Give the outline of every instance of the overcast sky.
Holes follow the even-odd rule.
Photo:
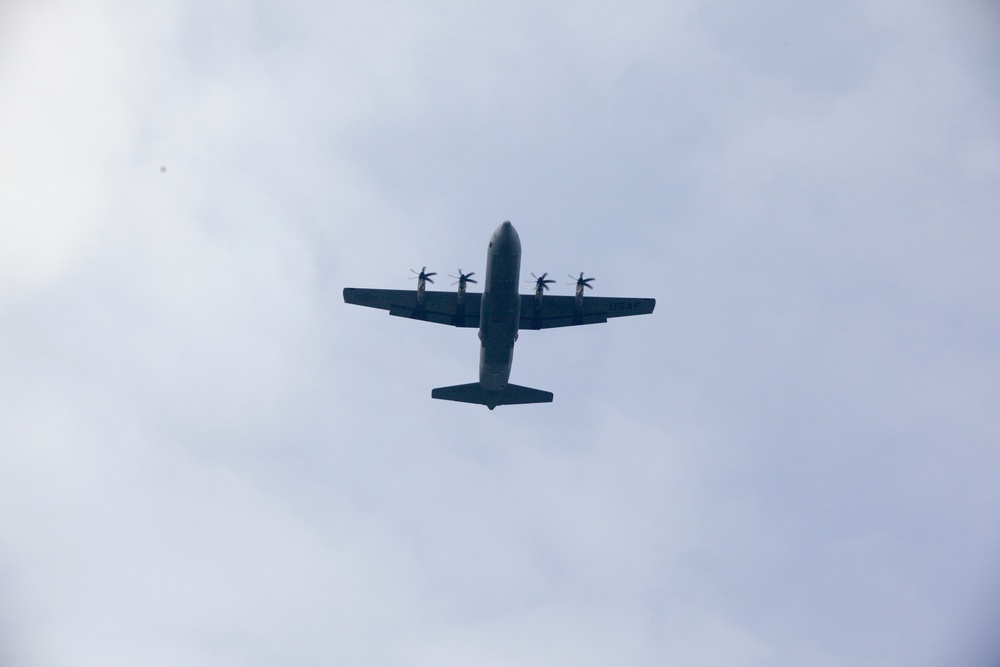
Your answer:
[[[991,1],[720,4],[699,2],[476,3],[7,0],[0,6],[0,665],[16,667],[346,665],[992,666],[1000,663],[1000,37],[1000,8]],[[408,289],[409,268],[438,271],[438,290],[460,269],[483,275],[488,237],[507,218],[522,238],[522,274],[550,272],[569,295],[567,273],[595,275],[596,295],[656,297],[655,314],[588,327],[522,333],[515,350],[512,382],[555,392],[551,405],[485,407],[430,400],[432,387],[476,381],[479,343],[474,333],[343,305],[343,286]]]

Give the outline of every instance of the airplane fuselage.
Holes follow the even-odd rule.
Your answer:
[[[507,220],[501,224],[492,235],[488,248],[486,274],[481,305],[479,337],[481,341],[480,366],[479,371],[481,388],[486,391],[503,391],[507,386],[511,370],[514,343],[517,339],[521,302],[518,290],[521,249],[520,240],[512,224]]]

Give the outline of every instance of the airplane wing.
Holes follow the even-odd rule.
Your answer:
[[[415,319],[461,327],[471,327],[478,328],[480,323],[480,313],[481,293],[466,292],[460,304],[457,292],[426,291],[422,302],[418,302],[418,294],[416,290],[396,290],[345,288],[343,294],[346,303],[388,310],[390,315]]]
[[[522,295],[519,329],[539,329],[600,323],[606,322],[610,318],[653,313],[656,299],[648,298],[588,297],[583,297],[578,309],[576,296],[544,296],[539,300],[534,294]]]

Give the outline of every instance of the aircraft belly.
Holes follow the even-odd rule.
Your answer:
[[[507,386],[511,369],[513,347],[485,346],[481,346],[480,364],[480,384],[484,390],[502,390]]]
[[[520,243],[512,227],[505,223],[494,235],[487,258],[487,272],[480,312],[480,337],[482,345],[480,359],[480,383],[483,389],[489,391],[498,391],[506,388],[510,375],[514,342],[516,342],[520,316],[520,298],[518,291],[520,256]]]
[[[480,333],[482,343],[480,359],[480,382],[485,390],[501,390],[506,387],[511,369],[514,343],[517,337],[518,315],[519,308],[511,306],[510,300],[490,299],[491,306],[484,315]]]

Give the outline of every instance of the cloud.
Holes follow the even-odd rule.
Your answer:
[[[969,644],[991,651],[982,626],[996,595],[996,395],[996,234],[997,125],[991,33],[944,9],[866,8],[713,11],[698,3],[520,7],[364,5],[116,4],[49,3],[8,9],[0,65],[3,170],[0,290],[0,565],[0,657],[10,663],[250,664],[279,662],[629,664],[937,664]],[[474,380],[478,349],[474,334],[343,306],[343,286],[405,287],[409,267],[481,272],[488,233],[504,217],[519,225],[526,271],[597,274],[600,293],[656,296],[656,315],[595,327],[523,334],[515,352],[514,380],[556,391],[556,403],[494,412],[429,400],[430,387]]]
[[[117,83],[123,75],[123,55],[99,9],[90,4],[64,8],[49,4],[14,14],[20,29],[11,31],[11,41],[0,63],[0,79],[6,92],[0,111],[0,143],[6,155],[0,176],[0,198],[3,202],[1,290],[13,296],[62,278],[89,250],[104,223],[104,206],[109,195],[102,172],[126,150],[130,120],[123,111]]]

